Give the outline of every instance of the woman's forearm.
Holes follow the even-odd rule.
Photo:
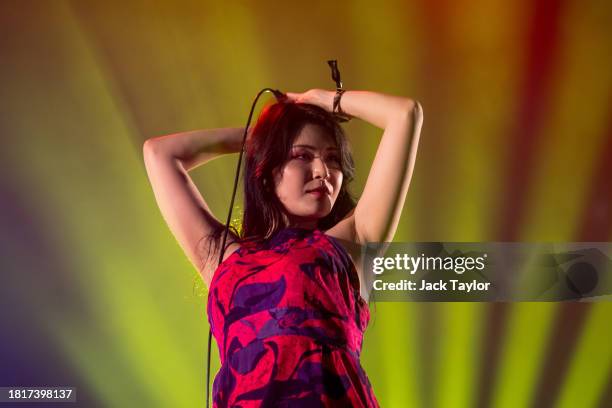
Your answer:
[[[415,106],[415,102],[408,98],[369,91],[347,90],[342,96],[340,102],[340,106],[343,112],[350,115],[370,123],[379,128],[385,129],[390,120],[396,119],[399,115],[404,115],[408,112]],[[323,106],[325,106],[331,111],[336,91],[325,91],[323,94]]]
[[[155,154],[180,160],[186,170],[188,171],[210,160],[223,154],[235,153],[240,151],[244,133],[244,128],[226,128],[195,130],[151,138],[146,141],[144,148]]]

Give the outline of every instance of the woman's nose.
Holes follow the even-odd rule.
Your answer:
[[[329,177],[329,170],[327,166],[324,161],[320,158],[315,158],[313,161],[313,174],[314,178],[320,178],[318,177],[327,178]]]

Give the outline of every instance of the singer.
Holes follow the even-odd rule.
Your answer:
[[[423,118],[421,105],[413,99],[366,91],[312,89],[303,93],[287,93],[286,98],[264,108],[257,122],[248,132],[243,173],[244,195],[242,225],[230,232],[222,263],[217,267],[225,225],[216,218],[188,174],[190,170],[221,155],[241,151],[244,128],[198,130],[153,138],[146,141],[143,148],[146,169],[160,210],[171,231],[209,289],[207,310],[210,326],[219,348],[221,367],[214,380],[212,398],[215,407],[243,406],[379,407],[370,382],[360,363],[362,340],[370,318],[368,305],[369,289],[362,271],[359,247],[367,242],[392,242],[399,221],[413,171]],[[341,116],[364,120],[384,131],[362,195],[356,202],[347,189],[354,173],[354,164],[345,134],[337,119]]]

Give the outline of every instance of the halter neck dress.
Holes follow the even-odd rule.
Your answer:
[[[213,384],[213,407],[378,407],[370,382],[360,363],[360,355],[364,333],[370,318],[368,305],[360,296],[358,274],[345,248],[336,239],[318,230],[292,227],[281,230],[263,244],[245,243],[218,266],[210,284],[207,309],[210,326],[218,345],[221,365]]]

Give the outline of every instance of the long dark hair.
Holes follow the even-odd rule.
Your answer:
[[[328,229],[344,218],[356,205],[348,190],[348,185],[354,178],[354,164],[344,131],[331,114],[318,106],[308,104],[286,103],[276,103],[265,108],[259,118],[247,143],[244,172],[244,209],[241,235],[242,239],[270,239],[278,230],[288,226],[289,222],[282,205],[274,192],[273,171],[285,163],[290,154],[292,145],[296,137],[307,124],[319,125],[339,150],[341,168],[343,175],[343,182],[337,199],[330,213],[318,221],[317,228]]]
[[[293,142],[307,124],[319,125],[339,150],[343,181],[336,201],[330,213],[317,221],[317,228],[322,230],[329,229],[349,214],[356,204],[348,188],[349,183],[353,180],[355,170],[352,155],[345,133],[333,115],[322,108],[310,104],[281,102],[265,106],[247,140],[243,171],[244,205],[242,224],[239,232],[232,224],[230,228],[240,242],[252,241],[259,242],[270,239],[278,231],[289,226],[289,221],[281,204],[274,191],[273,171],[283,165],[289,156]],[[225,226],[215,230],[209,237],[208,253],[213,245],[215,254],[220,246]]]

